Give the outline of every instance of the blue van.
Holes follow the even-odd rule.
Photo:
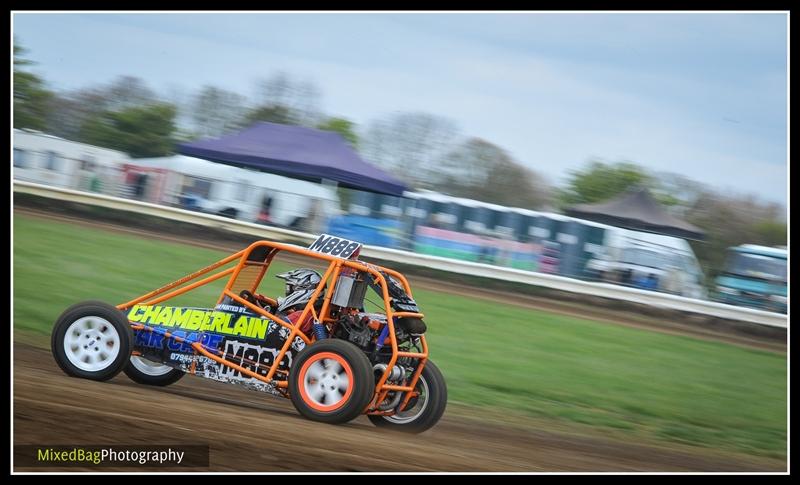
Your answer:
[[[746,244],[729,248],[724,270],[716,280],[716,299],[721,302],[735,305],[752,307],[765,310],[783,313],[787,313],[787,261],[788,251],[784,248],[777,248]]]

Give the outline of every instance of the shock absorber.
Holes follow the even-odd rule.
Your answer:
[[[384,344],[383,344],[388,335],[389,325],[385,324],[379,335],[375,345],[375,348],[372,354],[371,361],[375,361],[379,352]]]
[[[320,340],[328,338],[327,330],[325,326],[322,322],[315,321],[313,325],[313,330],[315,334],[317,340]]]

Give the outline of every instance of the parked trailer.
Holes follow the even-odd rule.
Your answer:
[[[97,192],[113,195],[121,195],[120,190],[122,185],[121,174],[122,166],[130,161],[130,157],[123,152],[68,140],[36,131],[13,129],[13,178],[20,180],[39,183],[64,188]]]
[[[259,217],[268,212],[269,219],[260,221],[289,228],[304,225],[306,230],[321,229],[328,217],[338,213],[339,202],[336,190],[332,187],[261,172],[225,165],[182,155],[168,157],[135,159],[126,167],[127,174],[137,174],[129,179],[139,181],[143,187],[138,189],[148,201],[198,210],[251,222],[259,222]]]
[[[179,155],[167,157],[133,159],[123,152],[72,141],[36,131],[14,129],[13,179],[71,189],[96,192],[154,203],[188,208],[247,221],[301,229],[311,232],[321,232],[328,218],[339,213],[339,200],[334,187],[220,164],[196,158]]]

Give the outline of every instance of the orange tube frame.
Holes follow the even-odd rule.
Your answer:
[[[407,352],[399,350],[394,326],[395,317],[424,317],[423,313],[397,312],[392,311],[386,280],[381,272],[391,275],[400,281],[408,295],[413,297],[408,281],[401,273],[376,265],[355,260],[347,260],[309,250],[298,246],[262,240],[252,244],[245,249],[197,271],[139,297],[116,306],[121,310],[127,310],[135,304],[151,305],[163,302],[229,275],[229,279],[219,298],[218,303],[227,297],[291,331],[265,377],[209,351],[198,342],[190,344],[195,352],[248,376],[282,389],[287,388],[287,381],[273,379],[294,338],[298,336],[308,345],[315,340],[314,334],[306,335],[299,328],[310,314],[317,321],[331,321],[330,313],[331,299],[342,268],[351,268],[361,272],[369,273],[380,286],[389,330],[388,334],[392,354],[386,370],[376,384],[374,397],[365,410],[366,414],[389,415],[392,411],[378,411],[377,406],[386,399],[389,392],[394,391],[406,392],[398,408],[403,410],[414,395],[414,390],[428,357],[428,348],[424,335],[420,337],[422,352]],[[249,291],[255,292],[273,259],[280,250],[325,261],[329,263],[320,283],[295,324],[283,320],[277,316],[245,300],[231,290],[244,266],[252,265],[262,266]],[[387,379],[398,359],[403,357],[419,359],[419,364],[407,385],[402,386],[387,384]],[[271,248],[266,254],[263,261],[248,260],[254,250],[261,247]],[[329,285],[319,314],[314,310],[314,305],[326,283]],[[238,259],[236,265],[195,281],[203,276]],[[151,326],[130,322],[134,330],[155,331]],[[165,332],[165,337],[185,342],[181,337]]]

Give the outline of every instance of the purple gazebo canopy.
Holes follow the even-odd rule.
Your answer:
[[[406,188],[403,183],[391,175],[363,160],[338,133],[297,126],[260,122],[239,132],[214,139],[208,139],[179,144],[178,153],[219,163],[262,171],[314,182],[334,181],[343,187],[397,196],[401,196]]]

